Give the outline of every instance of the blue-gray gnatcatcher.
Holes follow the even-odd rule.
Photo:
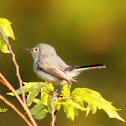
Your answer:
[[[87,70],[96,69],[100,69],[105,68],[105,65],[103,64],[98,64],[86,66],[70,66],[65,63],[57,54],[55,50],[52,46],[48,45],[49,44],[39,43],[41,44],[37,44],[34,48],[30,49],[25,49],[30,51],[32,55],[34,60],[33,67],[34,70],[37,75],[44,80],[55,84],[61,85],[70,84],[72,80],[73,81],[77,82],[77,76],[82,72]]]

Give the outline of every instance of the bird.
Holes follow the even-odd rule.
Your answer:
[[[57,54],[55,50],[55,48],[48,44],[42,43],[40,43],[34,46],[34,47],[30,49],[25,49],[29,51],[30,51],[33,57],[34,62],[33,65],[34,72],[42,79],[45,81],[62,86],[66,85],[67,84],[72,84],[72,82],[77,82],[77,76],[84,71],[95,69],[102,69],[106,67],[104,64],[98,64],[82,66],[71,66],[66,64]]]

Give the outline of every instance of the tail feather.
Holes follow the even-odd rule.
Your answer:
[[[102,69],[106,67],[104,64],[97,64],[93,65],[81,66],[80,67],[76,66],[72,66],[67,68],[65,71],[69,79],[70,77],[71,79],[69,80],[73,81],[77,81],[77,76],[82,72],[87,70],[98,69]]]
[[[107,67],[103,64],[93,64],[95,65],[90,65],[77,67],[75,71],[83,71],[95,69],[102,69]]]

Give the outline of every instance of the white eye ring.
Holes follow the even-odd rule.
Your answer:
[[[34,47],[34,52],[38,52],[39,50],[40,49],[36,47],[35,49]]]

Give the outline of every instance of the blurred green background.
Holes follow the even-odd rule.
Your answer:
[[[16,42],[10,39],[10,43],[14,52],[15,52],[17,61],[20,67],[21,76],[24,81],[42,81],[34,72],[32,67],[33,61],[31,54],[23,49],[26,48],[30,48],[39,43],[46,43],[50,44],[55,47],[58,54],[70,65],[87,65],[99,63],[103,63],[106,64],[107,68],[103,70],[95,70],[83,72],[79,77],[80,82],[79,86],[77,83],[73,83],[72,88],[73,89],[77,87],[84,87],[92,89],[97,91],[101,93],[104,98],[109,101],[114,102],[113,104],[116,108],[120,108],[123,110],[118,111],[121,117],[123,117],[126,121],[126,99],[125,101],[126,93],[126,26],[126,0],[115,1],[103,0],[61,0],[62,1],[56,0],[51,1],[49,0],[38,0],[34,1],[26,0],[0,0],[0,17],[6,18],[12,22],[12,27],[14,31],[16,38]],[[75,118],[74,122],[67,118],[63,110],[57,113],[57,126],[63,126],[67,125],[72,126],[105,126],[109,125],[114,126],[125,126],[126,124],[116,119],[110,119],[104,111],[100,110],[94,115],[91,112],[85,119],[85,112],[79,112],[79,116]],[[9,81],[15,89],[19,88],[18,81],[15,74],[15,68],[13,64],[11,59],[11,55],[0,52],[0,71]],[[12,126],[16,125],[20,126],[24,126],[26,125],[22,119],[9,107],[0,100],[0,108],[5,108],[9,110],[5,113],[0,113],[0,126]],[[0,93],[10,100],[14,104],[23,112],[22,108],[14,97],[6,96],[6,93],[9,92],[7,88],[0,83]],[[43,125],[49,126],[51,121],[51,117],[49,114],[45,119],[37,121],[38,125]]]

